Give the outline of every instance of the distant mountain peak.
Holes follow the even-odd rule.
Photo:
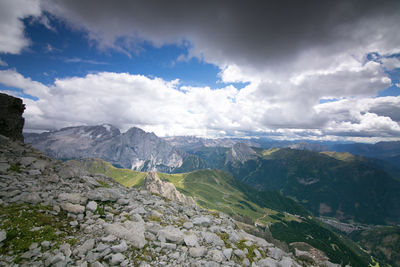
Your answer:
[[[104,124],[92,126],[78,126],[65,128],[55,131],[38,134],[26,134],[26,142],[31,143],[36,148],[57,159],[74,159],[94,157],[101,158],[118,166],[126,168],[132,168],[140,171],[153,170],[168,171],[181,166],[183,161],[182,156],[176,149],[164,140],[158,137],[153,133],[148,133],[141,129],[136,127],[132,127],[126,132],[121,134],[119,129],[110,124]]]

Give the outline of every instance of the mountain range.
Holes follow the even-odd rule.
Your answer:
[[[47,132],[39,134],[35,133],[25,133],[24,136],[27,143],[31,143],[36,148],[42,151],[53,158],[64,160],[82,158],[101,158],[111,163],[116,166],[141,171],[147,171],[156,170],[170,172],[184,165],[184,161],[190,159],[190,155],[176,148],[166,141],[158,137],[153,133],[148,133],[136,127],[130,128],[126,133],[120,133],[119,129],[109,124],[94,126],[83,126],[63,128],[57,131]]]
[[[230,139],[208,139],[192,137],[160,138],[155,135],[134,127],[123,133],[111,125],[105,124],[97,126],[83,126],[64,128],[58,131],[36,134],[25,134],[25,141],[52,157],[59,159],[101,158],[115,166],[140,171],[157,171],[171,173],[180,173],[203,169],[216,169],[228,171],[236,180],[248,185],[259,191],[275,191],[292,198],[310,210],[314,215],[334,217],[343,221],[375,224],[400,223],[400,182],[394,176],[398,167],[386,161],[376,160],[341,152],[316,152],[328,146],[322,144],[318,145],[301,142],[296,145],[290,143],[290,147],[266,149],[252,140]],[[341,149],[359,147],[358,151],[371,151],[371,155],[396,155],[399,151],[398,147],[391,144],[378,143],[377,145],[345,144],[335,147]]]

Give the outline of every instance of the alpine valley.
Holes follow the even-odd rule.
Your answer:
[[[110,177],[127,188],[143,188],[148,173],[152,173],[165,183],[172,183],[179,193],[194,200],[197,205],[212,211],[222,212],[233,217],[239,227],[276,245],[288,252],[292,252],[303,266],[335,266],[322,263],[326,260],[339,265],[362,266],[400,266],[400,226],[400,169],[396,166],[400,153],[399,142],[383,142],[373,145],[363,144],[312,143],[304,141],[277,141],[265,139],[208,139],[189,136],[160,138],[153,133],[148,133],[138,128],[132,128],[123,133],[110,124],[70,127],[56,131],[41,133],[24,133],[25,141],[54,159],[59,159],[76,168],[83,168],[93,175]],[[164,189],[156,194],[164,195]]]

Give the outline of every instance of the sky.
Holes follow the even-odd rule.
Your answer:
[[[25,131],[45,131],[70,126],[110,123],[124,131],[135,126],[162,136],[191,135],[207,137],[267,137],[275,139],[305,139],[327,141],[346,141],[369,142],[400,140],[400,1],[365,1],[359,0],[334,1],[316,0],[304,1],[233,1],[221,0],[207,1],[49,0],[0,0],[0,91],[22,98],[25,104]]]

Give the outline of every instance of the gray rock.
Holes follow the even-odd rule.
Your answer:
[[[212,261],[208,261],[204,263],[204,267],[220,267],[220,264],[216,262]]]
[[[90,191],[87,195],[88,199],[92,200],[103,201],[108,201],[115,202],[119,199],[124,197],[118,188],[97,188],[97,189]]]
[[[58,195],[58,199],[61,201],[69,202],[75,204],[85,204],[87,200],[87,198],[83,196],[82,196],[78,193],[61,193]]]
[[[102,243],[99,243],[95,249],[94,250],[94,251],[101,252],[102,252],[108,248],[110,248],[110,246]]]
[[[91,267],[103,267],[105,266],[101,263],[97,261],[93,263],[92,263]]]
[[[230,231],[228,232],[229,236],[229,241],[232,243],[236,243],[240,241],[241,239],[241,237],[234,231]]]
[[[161,245],[160,243],[161,248],[164,248],[170,250],[176,250],[177,246],[176,244],[172,243],[161,242]]]
[[[106,242],[113,242],[118,238],[114,235],[110,234],[108,236],[104,237],[101,238],[101,241]]]
[[[32,165],[31,168],[36,169],[42,171],[44,171],[49,164],[49,162],[44,160],[39,160],[35,161]]]
[[[281,260],[285,253],[280,249],[276,247],[273,248],[269,250],[269,255],[274,259],[279,261],[280,260]]]
[[[119,223],[109,224],[105,225],[105,230],[107,234],[113,235],[122,239],[124,239],[133,245],[134,247],[139,248],[143,248],[146,243],[147,243],[144,236],[144,224],[141,222],[137,222],[127,221],[124,223]]]
[[[41,202],[42,200],[38,193],[31,193],[26,196],[25,201],[32,204],[37,204]]]
[[[129,204],[129,200],[127,199],[118,199],[117,202],[117,204],[122,205],[128,205]]]
[[[161,241],[166,242],[164,241],[169,241],[176,244],[180,244],[182,243],[184,239],[184,235],[182,231],[170,225],[166,226],[166,227],[159,231],[158,235],[158,239]]]
[[[190,256],[195,257],[200,257],[204,256],[207,252],[207,249],[205,247],[201,246],[202,247],[191,247],[189,250],[189,252]]]
[[[202,216],[200,217],[195,217],[192,221],[194,225],[199,225],[207,227],[211,225],[211,219],[207,217]]]
[[[147,214],[147,211],[141,206],[131,211],[131,213],[136,214]]]
[[[70,244],[66,243],[65,243],[61,245],[60,244],[59,250],[68,258],[70,257],[72,253],[71,250]]]
[[[50,261],[52,265],[56,264],[57,263],[65,260],[65,256],[60,252],[56,254]]]
[[[88,251],[93,249],[94,248],[95,240],[93,239],[88,239],[90,240],[86,240],[82,245],[77,248],[78,254],[81,255],[85,255]]]
[[[31,176],[41,175],[43,173],[39,170],[33,169],[34,170],[29,170],[28,172],[30,176]]]
[[[233,252],[235,255],[242,259],[245,257],[245,253],[241,250],[239,249],[235,249]]]
[[[223,254],[220,250],[213,250],[208,254],[210,254],[213,261],[217,262],[221,262],[225,260],[225,258]]]
[[[215,246],[224,246],[224,243],[219,236],[214,233],[208,232],[202,232],[201,234],[204,239],[206,243],[211,244],[213,244]]]
[[[250,262],[248,258],[244,258],[242,262],[242,266],[248,267],[249,265],[250,267]]]
[[[123,252],[125,252],[128,248],[128,247],[125,241],[124,240],[119,244],[111,247],[111,248],[114,253]]]
[[[229,249],[224,249],[223,252],[224,256],[228,259],[226,260],[230,260],[232,255],[233,249],[231,248],[227,248]]]
[[[29,250],[32,250],[37,248],[38,247],[38,243],[35,242],[33,243],[29,246]]]
[[[101,255],[100,257],[100,253],[96,253],[92,251],[89,251],[86,256],[86,260],[90,263],[96,262],[99,258],[100,260]]]
[[[271,258],[267,258],[260,260],[257,264],[258,266],[263,267],[278,267],[278,262],[275,260]]]
[[[283,259],[279,261],[278,266],[281,267],[300,267],[302,266],[297,263],[292,259],[289,257],[285,256],[282,258]]]
[[[0,173],[8,173],[8,171],[10,167],[10,165],[8,163],[4,162],[0,162]]]
[[[116,265],[121,263],[125,260],[125,256],[123,254],[119,253],[115,254],[113,254],[110,261],[111,265]]]
[[[196,235],[195,234],[191,234],[189,235],[185,235],[184,237],[184,241],[186,245],[190,247],[194,247],[198,246],[198,239]]]
[[[0,233],[0,242],[4,241],[5,239],[6,241],[7,235],[5,230],[1,230]]]
[[[37,160],[35,157],[22,157],[19,161],[20,165],[24,167],[26,167],[30,165]]]
[[[77,204],[67,203],[63,203],[61,206],[62,209],[68,212],[76,214],[83,213],[85,211],[85,207],[81,205]]]
[[[185,222],[183,225],[184,228],[187,229],[192,229],[194,225],[192,222]]]
[[[46,249],[48,249],[50,246],[50,242],[48,241],[43,241],[42,243],[41,241],[41,246]]]

